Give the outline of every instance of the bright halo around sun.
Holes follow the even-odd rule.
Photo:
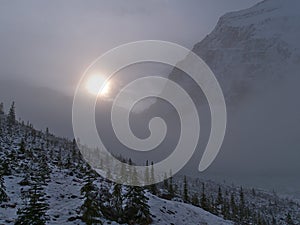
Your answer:
[[[86,84],[86,88],[89,93],[94,95],[107,96],[109,93],[111,88],[110,86],[111,84],[105,80],[105,76],[100,74],[93,74],[95,75],[91,75],[87,80]]]

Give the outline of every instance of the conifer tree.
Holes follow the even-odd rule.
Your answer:
[[[11,171],[10,164],[8,160],[4,160],[0,159],[0,175],[1,177],[6,176],[7,176],[11,175]]]
[[[252,188],[252,195],[255,196],[256,196],[256,193],[254,188]]]
[[[46,149],[49,150],[49,134],[50,136],[49,132],[49,128],[47,126],[46,131]]]
[[[2,126],[2,118],[0,116],[0,134],[1,136],[3,131]]]
[[[130,181],[131,183],[132,179],[133,171],[132,172],[132,167],[131,167],[133,163],[132,162],[132,161],[130,157],[128,160],[128,165],[129,165],[128,169],[128,173],[127,178],[128,176],[128,181]]]
[[[150,179],[149,173],[149,169],[148,166],[149,168],[149,163],[147,159],[146,163],[145,174],[144,175],[145,183],[149,183]]]
[[[125,197],[127,201],[127,203],[124,210],[125,219],[126,223],[134,225],[135,224],[146,225],[151,223],[152,221],[150,214],[150,208],[148,204],[148,199],[145,195],[144,191],[141,187],[137,186],[130,186],[128,191]]]
[[[105,218],[112,220],[116,219],[112,212],[114,211],[113,206],[113,205],[111,202],[113,198],[113,197],[110,191],[110,187],[104,184],[100,186],[99,195],[99,205],[101,212]]]
[[[194,193],[191,199],[191,203],[195,206],[199,206],[199,197],[197,193]]]
[[[202,187],[202,193],[200,201],[201,207],[202,208],[207,211],[209,211],[209,205],[208,200],[205,193],[205,186],[203,182]]]
[[[184,183],[183,198],[184,202],[189,202],[188,187],[187,182],[187,178],[188,177],[184,176]]]
[[[133,168],[131,180],[132,185],[138,186],[139,185],[138,174],[135,168]]]
[[[0,115],[3,115],[4,113],[4,106],[2,102],[0,104]]]
[[[286,219],[285,220],[288,225],[294,225],[294,222],[292,218],[290,213],[289,212],[286,216]]]
[[[25,171],[26,175],[25,174],[25,179],[27,178],[28,185],[30,186],[29,190],[22,193],[22,197],[25,203],[23,208],[18,209],[17,213],[18,217],[15,225],[22,225],[35,224],[33,225],[45,224],[49,217],[46,213],[49,207],[48,203],[45,200],[45,196],[46,194],[44,190],[45,185],[47,185],[46,178],[46,172],[49,177],[49,171],[42,167],[43,164],[40,159],[43,156],[39,155],[30,163],[29,169]],[[29,176],[29,181],[28,179]]]
[[[219,185],[218,191],[218,195],[216,201],[216,205],[219,206],[223,204],[223,199],[221,187]]]
[[[67,153],[67,158],[65,162],[64,167],[67,169],[71,169],[73,165],[72,162],[72,156],[70,152],[68,155]]]
[[[24,139],[22,139],[20,144],[19,145],[19,152],[22,154],[26,153],[25,152],[25,143]]]
[[[62,159],[62,150],[60,146],[57,156],[57,165],[60,170],[62,169],[62,164],[63,166]]]
[[[120,183],[123,183],[124,184],[128,182],[128,179],[127,166],[126,160],[122,160],[122,162],[120,170],[119,178],[118,178]]]
[[[8,116],[7,120],[8,118],[8,124],[10,127],[14,125],[15,123],[16,118],[15,109],[15,102],[12,102],[9,112]]]
[[[231,216],[232,219],[236,219],[237,213],[237,208],[234,195],[235,194],[231,193],[230,200]]]
[[[88,225],[98,224],[102,224],[100,219],[101,215],[101,212],[100,203],[97,197],[99,191],[98,190],[96,186],[93,182],[93,180],[91,176],[89,176],[87,182],[83,187],[81,190],[81,194],[83,194],[85,199],[85,200],[81,208],[82,215],[81,220],[87,224]]]
[[[112,195],[113,195],[113,207],[115,211],[115,214],[117,218],[122,218],[123,214],[123,207],[122,209],[123,204],[122,187],[120,184],[115,184],[114,187]],[[122,222],[120,221],[122,220],[118,221],[116,222]]]
[[[155,195],[157,194],[157,188],[155,182],[154,166],[153,162],[151,162],[151,170],[150,181],[151,183],[150,188],[150,192]]]
[[[170,170],[170,175],[169,182],[168,191],[171,198],[173,198],[175,194],[174,192],[173,181],[172,170]]]
[[[30,225],[28,224],[37,225],[41,225],[45,224],[48,219],[46,212],[49,208],[47,203],[44,202],[44,198],[45,194],[42,188],[40,188],[38,184],[34,184],[29,190],[26,197],[25,198],[25,206],[24,208],[20,208],[17,212],[18,216],[17,220],[15,224],[18,225]]]
[[[76,142],[75,137],[72,142],[72,157],[74,162],[77,162],[78,160],[79,155]]]
[[[43,155],[38,158],[40,158],[39,167],[40,167],[39,176],[41,177],[43,184],[47,184],[48,180],[49,182],[51,170],[48,164],[48,160],[46,155]]]
[[[7,202],[10,200],[10,199],[7,194],[6,192],[6,188],[4,184],[3,171],[0,171],[0,203]]]
[[[240,191],[239,193],[240,197],[239,212],[240,220],[241,222],[244,218],[245,214],[245,206],[244,193],[242,188],[241,186]]]
[[[45,224],[49,218],[46,211],[50,208],[45,198],[46,194],[44,189],[47,184],[50,177],[50,170],[47,163],[47,156],[45,155],[45,151],[36,151],[32,156],[32,157],[25,169],[24,168],[25,176],[23,184],[25,180],[27,186],[29,186],[29,189],[22,192],[22,198],[24,201],[24,207],[18,209],[17,213],[18,217],[15,224],[20,225],[26,225],[31,224],[36,225]]]
[[[228,202],[226,198],[224,198],[223,203],[221,208],[221,212],[225,220],[226,219],[230,219],[230,207]]]
[[[1,136],[3,131],[2,126],[2,115],[4,115],[4,108],[3,103],[0,103],[0,134]]]
[[[167,179],[167,175],[168,174],[164,173],[164,183],[163,181],[164,185],[164,189],[167,190],[168,190],[169,186],[168,177]]]

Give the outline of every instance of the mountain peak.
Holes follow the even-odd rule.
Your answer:
[[[300,2],[296,0],[266,0],[257,4],[250,8],[234,12],[231,12],[226,14],[220,18],[217,28],[221,26],[242,27],[250,26],[255,27],[255,34],[259,36],[270,37],[275,35],[282,34],[290,35],[292,30],[293,34],[297,33],[297,37],[299,37],[300,32],[300,27],[298,22],[300,19],[300,11],[299,13]]]
[[[239,11],[228,13],[221,17],[214,30],[201,41],[194,46],[193,51],[203,59],[210,67],[218,79],[227,100],[238,97],[239,98],[251,89],[259,87],[264,89],[270,80],[275,80],[282,77],[296,75],[295,71],[299,71],[300,57],[300,47],[299,43],[300,33],[300,12],[299,10],[300,2],[296,0],[267,0],[257,4],[250,8]],[[183,77],[181,73],[173,71],[170,78],[185,84],[188,89],[193,89],[191,82],[183,81]]]

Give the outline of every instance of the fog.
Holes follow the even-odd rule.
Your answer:
[[[7,109],[12,101],[16,101],[17,115],[26,121],[30,120],[39,130],[49,127],[50,131],[60,136],[73,137],[71,119],[73,94],[77,83],[87,66],[97,57],[112,48],[127,42],[148,39],[158,39],[175,42],[189,48],[204,38],[213,28],[222,14],[251,6],[259,0],[244,0],[158,1],[139,1],[63,1],[59,2],[47,1],[26,1],[20,2],[0,1],[0,24],[1,28],[0,53],[0,101],[4,102]],[[289,79],[275,81],[266,87],[256,89],[237,103],[228,103],[228,127],[225,139],[220,153],[210,168],[200,175],[214,179],[232,181],[236,183],[294,193],[299,189],[298,177],[300,153],[299,149],[300,119],[299,114],[300,106],[297,100],[299,79],[294,73]],[[148,159],[156,161],[168,156],[178,137],[178,117],[167,103],[159,102],[144,112],[132,114],[132,129],[140,138],[148,135],[147,124],[152,115],[162,115],[173,132],[169,133],[160,147],[149,153]],[[198,149],[190,163],[182,172],[192,175],[199,175],[196,171],[209,135],[210,116],[206,101],[201,97],[195,97],[202,120],[201,137]],[[105,138],[106,144],[139,160],[146,156],[134,155],[113,137],[108,115],[109,103],[104,107],[99,104],[98,126],[99,132]],[[144,76],[153,71],[167,76],[172,67],[141,67],[134,76],[141,77],[140,71],[145,70]],[[122,74],[120,80],[121,86],[132,78]]]

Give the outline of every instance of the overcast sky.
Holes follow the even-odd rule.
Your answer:
[[[260,1],[258,0],[189,0],[185,1],[151,0],[147,1],[135,0],[103,1],[99,0],[91,1],[45,1],[41,0],[31,1],[4,1],[0,2],[0,80],[9,79],[24,81],[36,85],[54,88],[72,94],[78,80],[85,69],[95,58],[112,48],[124,43],[146,39],[157,39],[175,42],[190,48],[208,34],[216,24],[219,17],[227,12],[246,8]]]

